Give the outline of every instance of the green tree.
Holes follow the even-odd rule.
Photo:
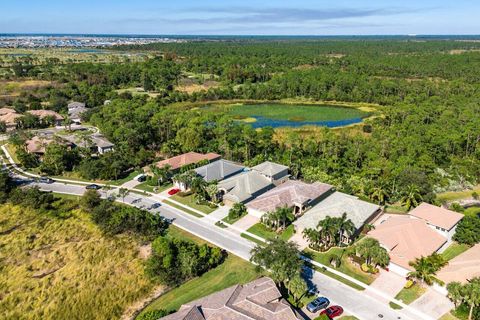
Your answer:
[[[102,201],[101,197],[98,191],[94,190],[86,190],[82,197],[80,201],[80,205],[85,211],[90,212],[98,206],[99,206]]]
[[[448,292],[448,296],[453,303],[454,303],[456,309],[459,306],[463,299],[463,288],[461,283],[457,282],[450,282],[452,283],[448,283],[446,287]]]
[[[298,306],[300,301],[300,300],[307,291],[308,287],[306,282],[303,278],[299,272],[297,275],[296,275],[289,281],[287,289],[293,296],[294,297],[296,306]]]
[[[443,283],[440,279],[436,278],[436,272],[448,263],[440,254],[435,253],[427,257],[416,258],[415,261],[409,262],[409,265],[413,267],[416,271],[409,272],[407,276],[415,278],[428,285],[435,283],[442,285]]]
[[[131,192],[128,189],[124,188],[119,188],[118,193],[118,195],[122,198],[122,202],[125,202],[125,197]]]
[[[422,197],[420,193],[420,191],[418,187],[414,185],[409,185],[408,188],[404,194],[401,201],[403,206],[405,206],[408,211],[409,211],[413,208],[419,205],[420,201],[422,201]]]
[[[480,216],[464,216],[457,226],[453,239],[458,242],[463,244],[474,245],[480,242]]]
[[[381,247],[379,241],[373,238],[367,237],[361,241],[355,246],[356,254],[365,259],[365,262],[369,265],[385,267],[389,264],[390,259],[388,253],[385,248]]]
[[[235,203],[231,209],[229,210],[228,215],[229,219],[234,220],[232,219],[237,219],[247,214],[247,209],[244,203]]]

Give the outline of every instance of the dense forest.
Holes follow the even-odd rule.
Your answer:
[[[435,203],[435,192],[462,189],[478,184],[480,177],[480,43],[464,41],[373,40],[293,40],[198,42],[122,47],[116,49],[147,52],[153,56],[144,61],[113,63],[61,63],[37,61],[19,57],[8,67],[11,80],[33,79],[50,81],[51,85],[31,90],[2,103],[24,110],[41,106],[65,113],[67,101],[75,100],[85,102],[91,111],[84,117],[117,145],[115,153],[95,159],[79,160],[65,170],[78,170],[90,178],[114,171],[111,166],[125,170],[146,165],[159,156],[167,156],[189,151],[218,152],[228,159],[253,165],[268,159],[289,165],[294,176],[310,181],[317,180],[333,184],[339,189],[380,203],[397,201],[406,197]],[[201,106],[220,100],[238,100],[273,101],[283,99],[300,99],[312,101],[340,101],[348,103],[372,103],[380,105],[381,115],[368,120],[359,131],[322,129],[314,136],[301,137],[302,132],[293,130],[281,139],[276,139],[273,128],[254,130],[247,124],[240,123],[227,114],[203,112]],[[190,92],[178,90],[178,86],[186,80],[200,83],[213,80],[217,85],[205,90]],[[139,86],[147,92],[155,92],[155,96],[137,95],[117,90]],[[112,100],[105,106],[104,100]]]

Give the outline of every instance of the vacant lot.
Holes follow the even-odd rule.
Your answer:
[[[147,295],[152,291],[154,285],[144,274],[142,261],[138,256],[139,241],[131,236],[104,237],[84,213],[75,211],[73,216],[67,219],[53,217],[17,207],[6,205],[0,207],[0,298],[0,319],[110,319],[119,318],[127,306]]]

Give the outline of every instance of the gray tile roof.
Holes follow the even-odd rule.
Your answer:
[[[263,191],[267,191],[268,189],[273,187],[273,183],[267,178],[255,171],[250,171],[241,173],[222,181],[218,184],[218,188],[227,192],[223,199],[228,199],[235,202],[242,202],[250,200],[252,197],[256,196]]]
[[[179,311],[161,319],[163,320],[263,320],[293,320],[304,319],[297,315],[289,304],[282,297],[274,282],[269,278],[263,277],[244,285],[237,285],[183,305]],[[202,318],[198,317],[202,314]]]
[[[339,192],[335,192],[309,210],[301,217],[297,221],[293,222],[295,226],[301,228],[315,228],[319,222],[328,216],[333,217],[341,217],[343,213],[346,213],[348,218],[351,219],[357,229],[361,228],[370,217],[380,209],[380,206],[361,200],[354,196]]]
[[[268,161],[267,161],[251,168],[254,170],[264,174],[268,176],[273,176],[285,170],[286,170],[290,169],[286,166]]]
[[[221,160],[216,161],[201,167],[195,169],[195,172],[202,177],[205,181],[210,182],[215,181],[219,181],[232,176],[243,171],[245,168],[244,166],[237,164],[233,162],[221,159]]]

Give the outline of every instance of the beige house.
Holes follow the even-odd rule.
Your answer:
[[[167,166],[170,166],[171,170],[176,170],[180,168],[191,164],[195,164],[205,160],[211,162],[221,159],[221,156],[215,153],[202,154],[195,152],[189,152],[187,153],[176,156],[157,162],[155,165],[160,168]]]
[[[259,217],[268,212],[272,212],[283,207],[291,208],[296,216],[300,216],[309,208],[313,206],[332,191],[333,191],[333,187],[330,185],[318,182],[311,184],[296,180],[290,180],[261,195],[247,204],[247,208],[252,215]]]
[[[471,279],[476,277],[480,277],[480,244],[476,244],[475,246],[471,248],[449,261],[448,265],[438,272],[437,277],[446,283],[454,282],[455,281],[463,283],[467,283]]]
[[[55,120],[55,124],[56,126],[60,126],[63,124],[64,118],[63,116],[56,112],[51,110],[30,110],[26,112],[30,114],[31,114],[38,117],[38,118],[43,119],[47,117],[53,117]]]
[[[6,113],[2,114],[0,114],[0,122],[4,122],[6,125],[6,127],[7,131],[11,131],[16,129],[17,125],[17,119],[23,117],[23,115],[16,113],[13,109],[3,108],[1,108],[5,111],[6,109],[11,110],[13,110],[13,112]]]
[[[247,284],[234,286],[181,306],[178,312],[172,314],[162,318],[162,320],[267,320],[303,320],[305,318],[296,312],[292,307],[282,296],[272,279],[266,277],[262,277]]]

